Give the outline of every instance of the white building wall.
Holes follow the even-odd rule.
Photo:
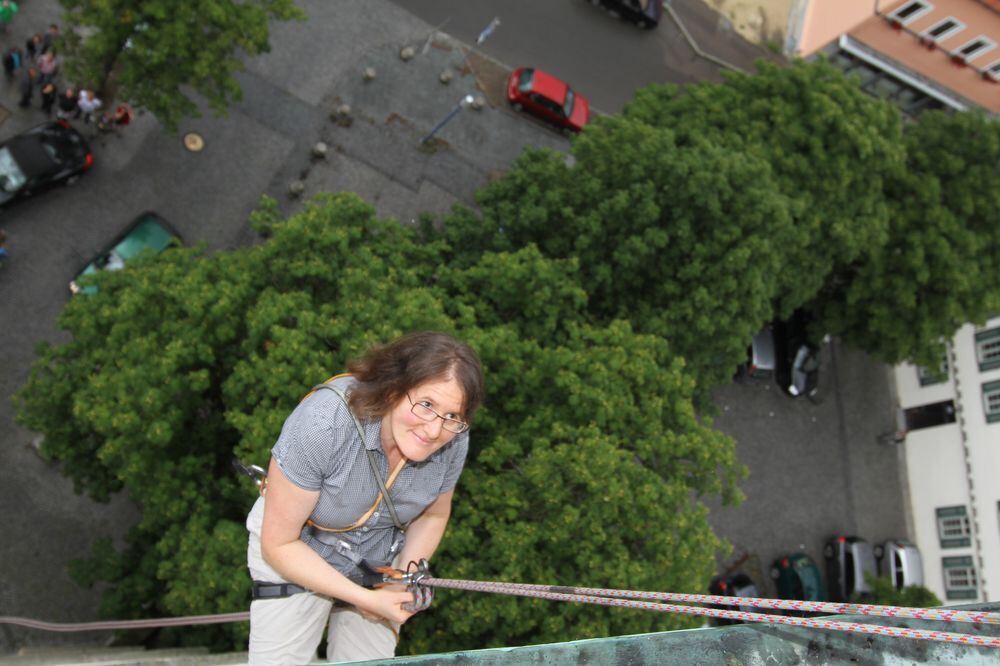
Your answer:
[[[906,439],[907,478],[915,533],[911,537],[923,556],[925,585],[944,601],[946,597],[941,562],[942,557],[972,554],[972,548],[942,548],[938,537],[937,516],[936,509],[969,504],[964,460],[959,426],[952,424],[911,432]]]
[[[988,423],[983,398],[982,384],[1000,380],[1000,368],[980,370],[975,333],[1000,327],[1000,317],[996,317],[980,328],[970,325],[963,326],[953,339],[949,356],[949,380],[944,383],[920,386],[917,368],[906,363],[896,367],[895,375],[899,404],[904,409],[951,399],[955,400],[959,415],[959,423],[918,430],[908,433],[905,444],[907,472],[914,529],[913,539],[923,554],[926,585],[947,603],[941,558],[972,556],[980,583],[979,601],[995,601],[1000,599],[1000,422]],[[937,509],[965,505],[972,529],[970,546],[943,548],[938,531]]]

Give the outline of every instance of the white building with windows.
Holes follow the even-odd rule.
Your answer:
[[[894,373],[901,410],[900,421],[906,424],[905,453],[914,541],[923,555],[925,584],[946,603],[1000,600],[1000,317],[994,317],[984,327],[963,326],[948,345],[947,356],[940,372],[931,372],[906,364],[895,367]]]

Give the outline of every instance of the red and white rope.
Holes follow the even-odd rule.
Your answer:
[[[1000,624],[1000,612],[913,608],[860,604],[836,603],[638,591],[444,579],[425,577],[420,580],[420,584],[434,587],[531,597],[559,601],[564,601],[755,622],[945,642],[986,647],[1000,647],[1000,637],[995,637],[837,621],[821,618],[805,618],[663,603],[669,601],[736,606],[749,606],[773,609],[865,615],[949,622],[965,622],[983,624]],[[140,620],[75,623],[58,623],[11,616],[0,616],[0,624],[10,624],[54,632],[73,632],[183,626],[248,621],[249,612]]]
[[[579,595],[691,603],[704,603],[720,605],[815,612],[838,614],[854,614],[951,622],[962,622],[986,624],[1000,624],[1000,613],[985,611],[969,611],[950,609],[903,607],[877,605],[727,596],[625,590],[496,582],[462,581],[493,589],[476,588],[476,591],[499,592],[506,593],[512,590],[543,592],[558,592]],[[432,579],[424,578],[421,583],[433,585],[442,579]]]
[[[833,621],[822,618],[803,618],[709,608],[698,606],[687,606],[619,598],[619,596],[599,596],[552,591],[559,590],[588,589],[580,588],[441,579],[428,577],[421,580],[420,584],[443,588],[514,595],[560,601],[566,601],[627,608],[738,620],[744,621],[807,627],[821,629],[946,642],[987,647],[1000,647],[1000,637],[981,636],[950,632],[934,631],[848,622]],[[723,597],[704,595],[679,595],[699,597],[711,603],[724,603],[728,605],[746,605],[747,598]],[[613,590],[602,590],[620,595],[625,591]],[[661,595],[670,593],[640,593],[631,594]]]

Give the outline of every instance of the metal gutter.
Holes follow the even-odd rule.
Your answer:
[[[902,65],[891,60],[887,57],[855,40],[845,33],[840,36],[838,43],[840,49],[865,62],[893,76],[929,96],[958,111],[968,110],[972,104],[957,98],[958,96],[941,90],[935,85],[916,74],[905,69]]]

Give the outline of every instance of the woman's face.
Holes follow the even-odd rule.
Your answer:
[[[412,412],[413,404],[422,404],[444,417],[464,420],[461,411],[464,395],[460,385],[453,377],[442,380],[431,381],[413,388],[382,418],[382,444],[387,453],[394,445],[407,459],[417,462],[423,461],[452,440],[456,434],[445,429],[441,417],[426,421]]]

